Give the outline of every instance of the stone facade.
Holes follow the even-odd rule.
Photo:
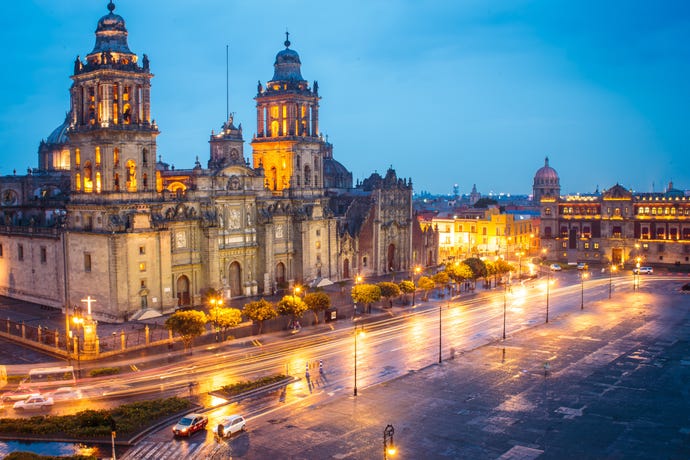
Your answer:
[[[70,307],[88,296],[97,299],[92,308],[95,319],[125,321],[142,311],[170,312],[179,306],[200,304],[205,288],[221,289],[227,298],[271,294],[294,283],[306,283],[322,278],[337,280],[352,278],[357,273],[375,275],[410,269],[412,250],[412,181],[398,178],[391,168],[384,178],[376,174],[353,188],[351,173],[333,158],[333,146],[320,134],[318,83],[309,84],[301,76],[299,56],[285,40],[285,48],[276,55],[273,78],[256,91],[257,133],[252,140],[251,162],[245,159],[242,129],[231,115],[219,132],[210,134],[208,166],[204,169],[198,159],[191,169],[172,169],[157,156],[158,127],[151,116],[150,94],[152,73],[147,55],[141,59],[128,49],[126,24],[111,1],[108,14],[98,21],[95,47],[84,59],[75,59],[67,120],[39,146],[39,167],[25,175],[0,178],[0,290],[2,294],[57,307]]]

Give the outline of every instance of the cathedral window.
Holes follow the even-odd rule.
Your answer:
[[[77,191],[80,191],[81,189],[81,175],[82,174],[78,173],[75,176],[75,187]]]
[[[41,246],[40,249],[40,261],[42,264],[46,264],[47,262],[47,249],[45,246]]]
[[[24,257],[24,248],[22,244],[18,244],[17,249],[17,253],[18,259],[19,261],[23,261]]]
[[[146,263],[144,262],[140,262],[139,265],[139,271],[141,272],[145,272],[146,270]]]
[[[145,172],[142,176],[142,182],[144,190],[146,190],[148,187],[148,178],[146,173]]]
[[[119,166],[119,150],[116,146],[113,151],[113,164],[116,168],[117,167]]]
[[[131,108],[130,104],[125,104],[123,107],[123,118],[124,124],[130,124],[131,120]]]
[[[96,172],[96,193],[100,193],[101,191],[101,174],[100,172]]]
[[[301,169],[301,157],[302,156],[298,155],[296,157],[296,165],[297,169]]]
[[[277,120],[273,120],[271,123],[271,137],[277,137],[279,134],[279,124]]]
[[[91,162],[87,161],[84,165],[84,192],[89,193],[93,192],[93,186],[92,169]]]
[[[148,162],[148,150],[147,148],[143,148],[142,151],[142,162],[145,166]]]
[[[75,150],[75,164],[78,168],[80,166],[81,162],[80,153],[80,149],[78,148],[76,149]]]
[[[91,272],[92,268],[91,258],[91,254],[89,253],[84,253],[83,255],[84,269],[85,272]]]
[[[120,174],[116,173],[114,175],[114,189],[115,191],[119,191],[120,189],[119,175]]]
[[[95,160],[96,166],[99,166],[101,163],[101,151],[100,147],[97,146],[95,149]]]
[[[136,163],[132,160],[128,160],[126,164],[127,173],[126,190],[129,192],[136,192],[137,190],[136,167]]]
[[[270,188],[275,191],[278,190],[277,175],[277,170],[275,166],[271,168],[270,173]]]
[[[305,186],[309,186],[311,182],[311,170],[309,166],[307,164],[304,168],[304,182]]]
[[[162,177],[160,171],[156,171],[156,191],[160,193],[163,189],[163,184]]]

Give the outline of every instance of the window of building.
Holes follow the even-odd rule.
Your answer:
[[[18,259],[19,261],[23,261],[24,257],[24,249],[22,244],[18,244],[17,249]]]
[[[594,250],[595,249],[599,249],[599,244],[600,243],[597,242],[593,243]]]
[[[140,255],[144,255],[145,253],[145,246],[139,246],[139,253]]]
[[[146,271],[146,263],[144,262],[140,262],[139,265],[139,271],[142,272]]]
[[[141,279],[140,282],[140,287],[142,288],[146,288],[146,281],[145,279]]]
[[[362,262],[363,267],[367,267],[367,257],[365,257],[367,256],[363,257]]]
[[[320,236],[321,232],[320,234],[320,229],[317,229],[316,231],[316,235],[317,237]]]
[[[590,245],[590,243],[589,242],[585,242],[584,245],[584,249],[589,249]]]
[[[566,249],[567,247],[567,242],[562,242],[561,244],[563,249]]]
[[[0,246],[0,257],[3,257],[3,248],[1,243]]]
[[[321,247],[321,243],[320,241],[316,241],[316,249],[320,249]]]
[[[91,254],[89,253],[84,253],[83,257],[84,265],[84,271],[87,272],[91,272],[92,268]]]
[[[95,147],[95,162],[96,166],[99,166],[101,163],[101,150],[99,146]]]
[[[659,253],[663,253],[665,248],[664,249],[664,244],[658,244],[657,247],[657,252]]]
[[[45,246],[41,246],[40,249],[40,262],[43,264],[47,263],[47,249]]]
[[[649,244],[647,243],[643,243],[642,245],[642,249],[646,251],[649,249]]]

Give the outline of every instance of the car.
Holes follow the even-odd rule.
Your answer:
[[[27,389],[18,389],[10,391],[4,392],[1,397],[2,401],[7,402],[24,400],[33,394],[36,394],[36,390],[25,388]]]
[[[62,387],[50,392],[45,393],[46,396],[52,397],[55,402],[64,401],[69,401],[82,399],[83,395],[80,389],[73,387]]]
[[[208,423],[208,417],[202,414],[194,413],[183,417],[172,429],[174,436],[190,436],[196,432],[204,429]]]
[[[562,268],[559,264],[555,263],[553,264],[551,264],[549,268],[550,268],[551,271],[561,271],[562,269]]]
[[[577,269],[580,270],[589,270],[589,267],[587,263],[578,263],[577,265]]]
[[[646,266],[644,267],[637,267],[633,268],[633,273],[636,274],[653,274],[653,268],[651,267]]]
[[[223,417],[217,426],[216,431],[218,436],[222,438],[227,437],[237,432],[246,430],[246,421],[242,415],[236,414],[229,416]]]
[[[53,399],[49,397],[45,397],[40,394],[33,394],[24,400],[15,402],[13,406],[14,410],[35,410],[48,409],[52,408],[54,403]]]

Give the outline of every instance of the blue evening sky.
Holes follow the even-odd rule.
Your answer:
[[[158,153],[178,168],[192,168],[197,155],[205,166],[211,129],[219,130],[226,116],[226,44],[230,50],[230,110],[244,129],[245,156],[250,156],[250,142],[257,126],[254,102],[258,80],[264,83],[272,77],[274,57],[282,49],[287,27],[293,48],[300,54],[304,79],[319,82],[321,130],[334,146],[334,156],[360,179],[393,166],[401,177],[412,177],[416,192],[450,193],[455,182],[467,194],[475,182],[480,193],[530,193],[533,177],[547,155],[560,176],[563,193],[590,192],[620,183],[637,191],[662,191],[671,180],[677,188],[690,189],[690,168],[686,159],[690,145],[690,1],[612,0],[606,1],[373,0],[329,1],[117,0],[115,13],[125,17],[132,52],[149,55],[152,72],[152,114],[159,126]],[[69,106],[70,77],[76,55],[83,57],[94,48],[96,21],[107,12],[107,0],[23,0],[3,3],[0,32],[4,50],[0,97],[0,174],[25,173],[28,166],[37,167],[37,146],[62,121]]]

